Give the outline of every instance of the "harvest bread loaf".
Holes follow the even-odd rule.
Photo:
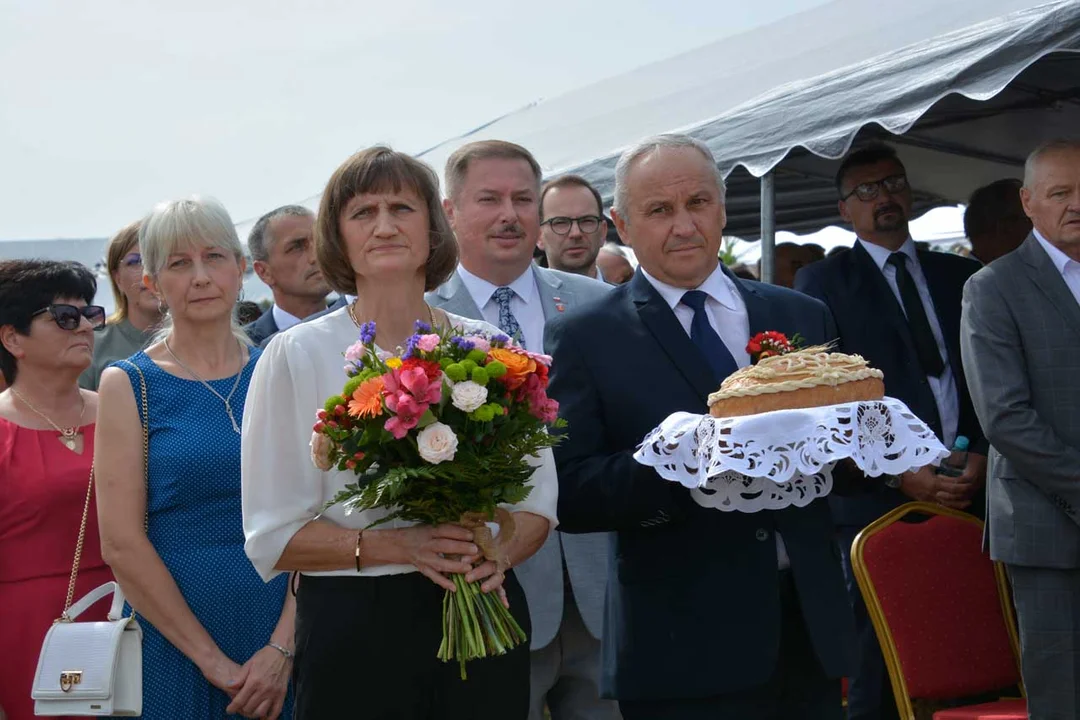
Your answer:
[[[860,401],[880,400],[884,395],[883,372],[869,366],[861,356],[827,352],[825,348],[817,347],[761,358],[756,364],[745,367],[730,375],[708,399],[711,416],[730,417],[787,409],[797,409]]]

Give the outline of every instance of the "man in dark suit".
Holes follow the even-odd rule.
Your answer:
[[[257,320],[244,328],[254,345],[262,345],[275,334],[326,308],[325,301],[329,288],[316,262],[313,239],[314,214],[304,206],[290,205],[271,210],[256,221],[249,234],[248,245],[256,274],[273,291],[274,305]]]
[[[857,532],[893,508],[911,500],[934,502],[982,515],[984,511],[983,487],[987,449],[965,385],[959,345],[960,309],[963,284],[980,266],[974,261],[951,254],[917,250],[907,230],[913,198],[904,168],[892,148],[876,144],[850,154],[842,163],[837,175],[840,215],[853,226],[858,239],[851,250],[807,266],[796,274],[795,289],[821,300],[830,308],[838,330],[840,351],[861,355],[884,373],[886,395],[902,400],[950,448],[959,435],[968,438],[971,450],[964,461],[960,452],[951,462],[963,465],[959,478],[938,474],[936,466],[927,466],[902,476],[866,481],[864,493],[844,496],[834,494],[831,499],[860,639],[860,666],[849,687],[849,719],[860,720],[895,717],[896,711],[878,642],[850,567],[850,546]]]
[[[746,347],[751,333],[767,330],[802,334],[811,343],[825,342],[835,335],[827,309],[819,302],[789,290],[738,279],[717,262],[725,219],[723,181],[707,147],[687,136],[669,135],[650,139],[627,151],[618,163],[613,219],[623,239],[634,249],[641,266],[630,282],[548,324],[546,347],[554,356],[551,390],[569,424],[567,439],[555,449],[560,481],[559,528],[566,532],[616,531],[616,546],[605,610],[602,686],[604,694],[618,699],[625,720],[841,718],[840,678],[853,667],[854,631],[827,502],[818,499],[805,507],[753,513],[723,512],[697,504],[694,492],[666,480],[631,457],[643,436],[676,411],[706,412],[707,398],[733,370],[750,362]]]

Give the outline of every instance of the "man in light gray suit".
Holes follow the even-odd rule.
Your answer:
[[[542,352],[545,321],[609,291],[610,286],[591,278],[537,267],[531,261],[540,231],[539,202],[541,170],[533,156],[521,146],[499,141],[482,141],[463,146],[449,157],[445,174],[448,198],[443,202],[460,245],[460,267],[444,285],[427,294],[427,303],[455,314],[491,322],[532,351]],[[527,597],[532,625],[532,663],[530,720],[542,720],[545,702],[553,719],[606,720],[619,718],[617,704],[599,697],[600,643],[611,540],[610,534],[566,535],[555,531],[541,550],[515,570]]]
[[[1035,228],[1019,249],[993,262],[970,278],[964,292],[961,337],[964,367],[976,412],[992,448],[988,488],[987,536],[992,557],[1007,564],[1019,623],[1023,671],[1031,720],[1080,719],[1080,141],[1054,141],[1035,150],[1027,159],[1021,201]]]

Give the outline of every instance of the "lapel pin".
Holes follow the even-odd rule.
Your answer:
[[[565,306],[562,301],[560,297],[556,296],[553,296],[553,300],[555,304],[555,307],[558,312],[564,312]]]

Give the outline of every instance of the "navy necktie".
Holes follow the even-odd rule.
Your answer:
[[[914,279],[906,265],[906,256],[900,252],[893,252],[887,260],[895,268],[897,285],[900,293],[903,307],[915,346],[916,353],[923,371],[929,377],[939,377],[944,369],[944,364],[924,306]]]
[[[705,305],[708,296],[704,291],[693,290],[685,293],[680,302],[694,310],[694,316],[691,323],[691,340],[702,352],[716,376],[718,382],[722,382],[726,377],[738,369],[737,363],[719,335],[713,328],[709,321]]]
[[[495,301],[499,311],[499,328],[518,343],[520,347],[525,348],[526,344],[523,332],[516,318],[512,312],[510,303],[515,293],[510,287],[503,286],[496,289],[492,296]]]

